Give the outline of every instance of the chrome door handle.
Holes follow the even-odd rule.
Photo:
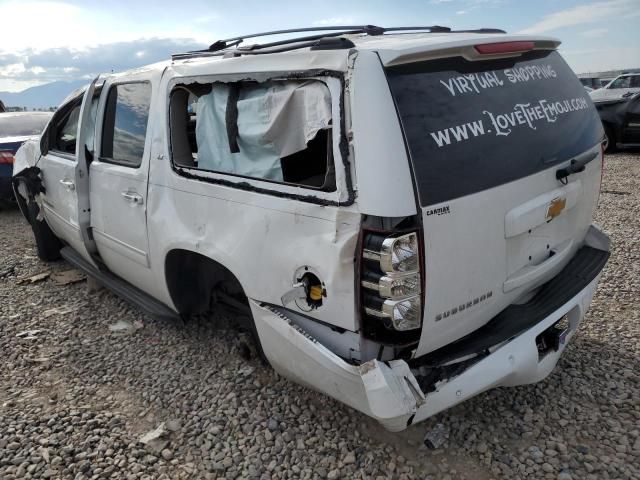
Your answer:
[[[60,182],[66,189],[71,191],[75,189],[75,185],[73,181],[66,179],[61,179]]]
[[[135,204],[139,204],[141,205],[143,204],[143,200],[142,196],[136,193],[127,191],[126,191],[121,192],[121,193],[125,200]]]

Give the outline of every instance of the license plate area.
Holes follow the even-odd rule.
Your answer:
[[[565,315],[556,322],[537,336],[536,339],[536,343],[540,360],[546,356],[549,352],[557,352],[561,346],[564,346],[567,340],[567,337],[571,330],[571,328],[568,315]]]

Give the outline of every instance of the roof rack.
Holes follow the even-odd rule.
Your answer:
[[[453,30],[448,27],[436,25],[430,26],[402,27],[381,27],[373,25],[359,25],[357,26],[340,26],[314,27],[280,30],[249,34],[216,41],[206,49],[171,55],[173,60],[201,56],[218,56],[230,53],[237,55],[268,53],[275,53],[307,47],[316,48],[350,48],[354,46],[351,41],[341,42],[342,47],[339,47],[337,42],[328,42],[323,40],[344,35],[357,34],[364,34],[372,36],[379,36],[389,32],[403,32],[456,33],[480,33],[491,34],[506,33],[503,29],[485,28],[470,30]],[[252,38],[303,32],[326,32],[313,35],[292,38],[268,43],[239,46],[244,40]],[[285,45],[290,47],[277,48]],[[234,46],[236,50],[229,50]]]

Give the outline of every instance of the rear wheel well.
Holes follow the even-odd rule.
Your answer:
[[[201,254],[181,249],[176,249],[169,252],[165,259],[165,276],[169,292],[176,308],[184,320],[196,315],[209,315],[214,311],[225,309],[230,313],[237,327],[250,333],[255,343],[255,352],[262,361],[267,363],[259,338],[246,295],[237,277],[227,268],[218,262]],[[248,359],[254,355],[245,344],[246,351],[243,356]]]
[[[176,249],[169,252],[165,259],[165,275],[168,289],[174,304],[180,314],[185,318],[195,315],[209,313],[212,308],[212,303],[217,303],[230,297],[232,303],[237,303],[245,306],[248,312],[248,302],[240,283],[230,270],[214,260],[201,254],[181,249]]]

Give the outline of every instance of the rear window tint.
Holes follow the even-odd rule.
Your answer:
[[[36,114],[32,115],[26,114],[15,115],[11,114],[0,115],[0,137],[40,135],[52,115]]]
[[[603,133],[599,117],[584,87],[557,52],[535,51],[517,58],[485,61],[468,61],[460,57],[409,64],[387,68],[386,72],[407,141],[421,204],[432,205],[498,186],[541,171],[583,152],[601,141]]]

